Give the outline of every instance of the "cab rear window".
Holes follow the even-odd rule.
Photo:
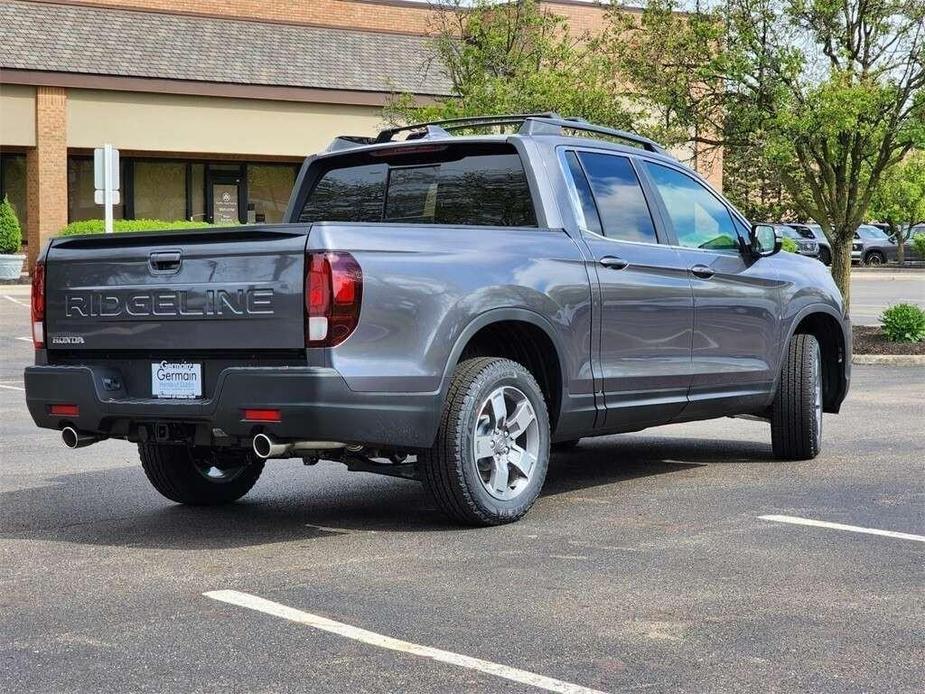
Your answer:
[[[356,156],[346,155],[330,162],[317,178],[304,204],[299,217],[300,222],[385,222],[413,224],[472,225],[529,227],[538,225],[525,172],[519,155],[510,145],[447,146],[434,150],[431,146],[420,150],[395,148],[386,157],[376,152]]]

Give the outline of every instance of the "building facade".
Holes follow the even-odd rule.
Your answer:
[[[382,125],[381,108],[393,92],[411,92],[424,101],[449,94],[451,85],[431,61],[426,36],[432,10],[427,4],[401,0],[0,0],[0,195],[7,195],[23,221],[30,267],[45,240],[72,221],[102,217],[94,199],[92,150],[108,142],[121,151],[121,199],[116,218],[194,219],[221,223],[280,222],[301,159],[324,148],[338,134],[371,134]],[[603,7],[574,0],[548,2],[579,31],[596,29],[603,21]]]

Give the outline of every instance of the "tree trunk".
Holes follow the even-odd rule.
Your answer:
[[[848,235],[849,240],[845,241],[842,234],[833,234],[831,246],[832,254],[831,273],[835,282],[842,294],[846,311],[850,306],[850,276],[852,267],[851,260],[851,234]]]
[[[904,243],[902,235],[898,234],[893,238],[897,238],[897,261],[899,265],[904,265],[905,260],[904,253]]]

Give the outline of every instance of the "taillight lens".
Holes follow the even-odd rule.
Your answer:
[[[306,312],[305,345],[311,347],[331,347],[340,344],[351,334],[358,324],[362,297],[363,278],[360,266],[351,254],[344,252],[320,252],[307,255],[307,269],[305,289],[305,308]]]
[[[37,263],[34,267],[32,276],[31,301],[32,336],[35,349],[42,349],[45,345],[45,267],[43,263]]]

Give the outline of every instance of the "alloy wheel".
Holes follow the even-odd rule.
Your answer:
[[[525,394],[518,388],[511,386],[502,386],[492,391],[478,408],[473,439],[473,454],[483,488],[493,497],[502,500],[511,500],[520,495],[529,485],[536,467],[539,454],[540,439],[539,426],[534,408]]]

